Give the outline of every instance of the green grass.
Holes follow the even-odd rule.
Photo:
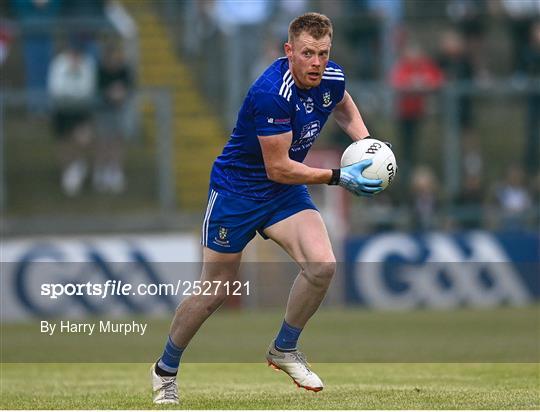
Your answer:
[[[481,310],[382,312],[353,309],[321,309],[303,333],[300,344],[327,385],[325,390],[317,394],[298,389],[284,373],[271,370],[264,362],[264,351],[280,323],[281,310],[238,311],[224,310],[211,317],[196,336],[185,354],[179,381],[183,409],[540,409],[539,306],[528,307]],[[92,337],[84,335],[47,337],[39,333],[39,320],[23,324],[2,324],[1,409],[152,409],[148,368],[161,350],[170,319],[146,319],[148,331],[146,336],[101,335]],[[28,363],[19,364],[22,353]]]
[[[297,388],[285,374],[275,372],[263,364],[190,364],[182,365],[179,383],[182,409],[536,409],[540,408],[539,364],[315,364],[314,369],[325,379],[326,389],[319,393],[313,393]],[[152,408],[147,364],[2,364],[2,398],[0,405],[2,409],[147,409]]]
[[[540,306],[532,305],[518,308],[508,307],[485,310],[464,309],[449,311],[435,311],[423,310],[403,312],[386,312],[355,309],[335,309],[321,308],[303,333],[299,344],[314,363],[502,363],[540,363]],[[6,363],[19,362],[21,353],[25,353],[27,363],[151,363],[162,346],[171,321],[168,317],[164,319],[137,319],[148,324],[145,336],[134,335],[96,334],[92,336],[56,334],[50,337],[40,332],[40,318],[24,324],[2,324],[2,342],[1,361]],[[283,309],[263,310],[221,310],[210,318],[203,326],[184,355],[184,360],[189,363],[258,363],[265,349],[280,325]]]

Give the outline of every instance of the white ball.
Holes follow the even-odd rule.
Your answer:
[[[366,159],[372,159],[373,163],[363,171],[362,175],[366,178],[373,179],[381,179],[383,189],[387,187],[393,180],[397,172],[397,164],[393,151],[385,144],[378,140],[370,138],[353,142],[344,152],[341,159],[341,167],[348,166]]]

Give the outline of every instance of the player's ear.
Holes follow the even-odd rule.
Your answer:
[[[288,58],[292,57],[292,47],[291,43],[287,42],[284,44],[284,48],[285,54]]]

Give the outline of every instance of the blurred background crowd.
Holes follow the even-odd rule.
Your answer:
[[[312,9],[327,14],[334,22],[332,59],[345,68],[348,89],[358,104],[373,137],[393,142],[400,171],[392,187],[371,201],[353,201],[335,188],[331,196],[340,198],[351,233],[398,229],[417,231],[436,229],[451,230],[478,228],[538,230],[540,194],[540,0],[259,0],[255,1],[223,0],[4,0],[0,2],[1,119],[0,123],[3,232],[9,234],[44,232],[197,228],[205,205],[208,177],[212,160],[218,154],[233,127],[237,110],[251,82],[275,59],[281,55],[290,19]],[[341,131],[329,125],[313,149],[329,154],[335,168],[348,141]],[[322,209],[331,205],[325,188],[312,190]]]

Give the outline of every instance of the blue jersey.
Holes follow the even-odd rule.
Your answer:
[[[218,192],[255,200],[268,200],[290,189],[291,185],[282,184],[271,181],[267,177],[258,136],[276,135],[292,131],[293,136],[289,154],[290,158],[301,163],[316,140],[334,107],[343,99],[345,88],[345,78],[341,67],[331,61],[328,63],[319,86],[309,89],[301,89],[296,86],[290,72],[288,58],[279,58],[251,86],[239,112],[236,125],[222,153],[215,161],[211,174],[210,185]]]

